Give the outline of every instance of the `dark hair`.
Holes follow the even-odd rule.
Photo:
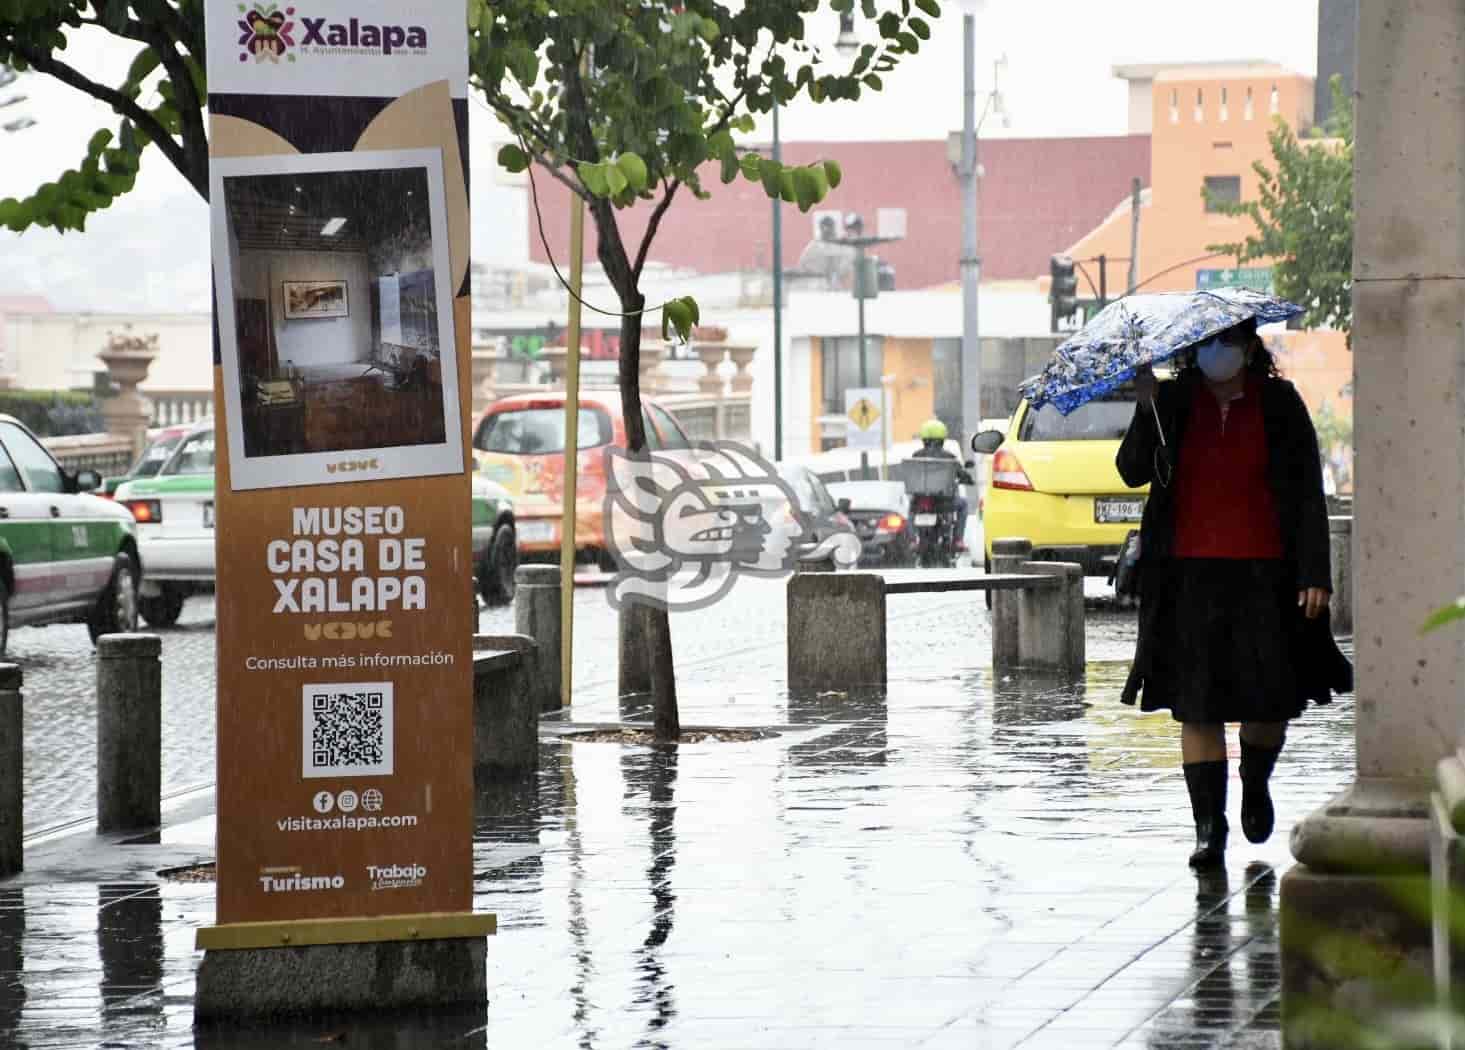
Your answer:
[[[1274,356],[1268,349],[1258,333],[1255,319],[1249,319],[1217,334],[1224,341],[1238,343],[1250,351],[1246,368],[1249,373],[1258,378],[1280,378],[1281,373]],[[1194,348],[1189,348],[1181,353],[1177,359],[1180,366],[1177,372],[1177,378],[1198,375],[1200,370],[1196,362]]]

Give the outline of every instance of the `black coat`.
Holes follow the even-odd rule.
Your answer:
[[[1154,411],[1145,403],[1138,404],[1115,461],[1122,479],[1132,487],[1151,485],[1141,524],[1139,644],[1123,700],[1132,704],[1144,685],[1148,650],[1155,644],[1157,618],[1168,615],[1165,598],[1171,590],[1167,576],[1173,569],[1176,493],[1174,471],[1185,436],[1192,399],[1202,379],[1193,373],[1158,384]],[[1292,384],[1279,378],[1267,378],[1260,389],[1268,458],[1267,477],[1277,511],[1287,571],[1295,578],[1297,590],[1314,587],[1331,592],[1330,536],[1317,437],[1305,404]],[[1295,610],[1294,656],[1300,699],[1327,703],[1331,692],[1349,692],[1353,686],[1352,667],[1336,646],[1327,613],[1311,621]],[[1161,446],[1154,412],[1163,426],[1166,445]],[[1168,482],[1156,477],[1157,461]]]

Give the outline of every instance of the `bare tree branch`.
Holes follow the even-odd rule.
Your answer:
[[[638,250],[632,269],[634,278],[638,283],[652,243],[655,237],[662,219],[681,184],[679,180],[672,180],[667,186],[665,194],[653,210]]]

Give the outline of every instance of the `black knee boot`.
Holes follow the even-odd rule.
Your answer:
[[[1226,817],[1226,802],[1228,771],[1228,762],[1223,760],[1189,763],[1183,766],[1195,822],[1197,843],[1189,859],[1190,867],[1197,869],[1212,868],[1223,864],[1229,826]]]
[[[1243,736],[1241,742],[1240,777],[1243,789],[1241,820],[1245,836],[1251,843],[1263,843],[1270,837],[1274,826],[1274,809],[1267,785],[1282,748],[1264,748],[1249,744]]]

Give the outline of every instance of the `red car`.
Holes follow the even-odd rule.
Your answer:
[[[473,450],[481,475],[505,487],[513,498],[520,555],[532,558],[558,554],[564,481],[565,395],[561,392],[503,397],[486,408],[474,428]],[[626,449],[627,439],[618,390],[582,392],[579,401],[578,430],[578,473],[575,547],[580,558],[613,570],[614,564],[606,549],[603,509],[606,486],[604,455],[607,446]],[[671,412],[653,400],[643,399],[643,420],[650,450],[690,449],[690,440]]]

